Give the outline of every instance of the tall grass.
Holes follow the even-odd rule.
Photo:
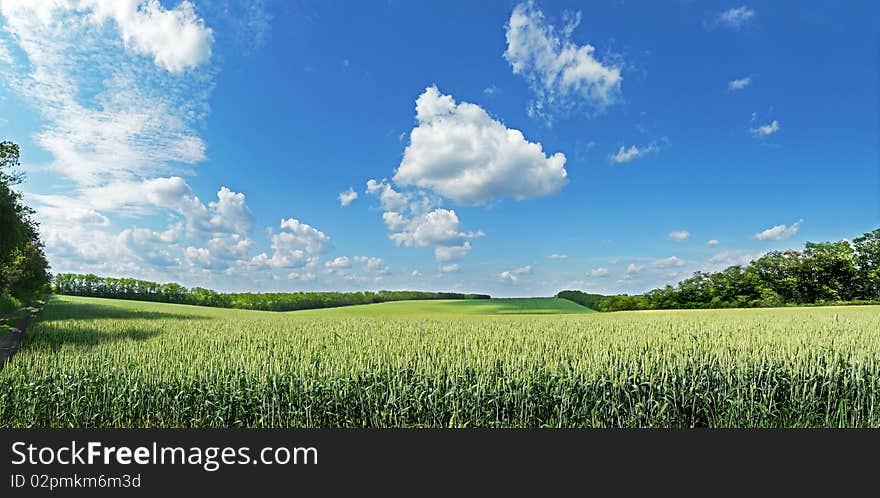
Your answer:
[[[65,297],[51,301],[30,331],[20,352],[0,374],[0,427],[780,427],[880,427],[880,307],[641,312],[550,316],[363,316],[324,314],[281,314]]]

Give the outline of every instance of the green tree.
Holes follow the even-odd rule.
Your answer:
[[[13,296],[26,300],[31,298],[33,294],[45,288],[49,282],[48,263],[43,252],[43,245],[39,238],[38,225],[32,218],[34,211],[23,203],[21,195],[14,187],[22,182],[24,176],[13,169],[19,166],[20,149],[17,144],[4,140],[0,145],[0,297]]]

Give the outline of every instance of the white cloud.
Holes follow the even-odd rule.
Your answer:
[[[568,258],[568,255],[564,254],[559,254],[555,253],[548,256],[548,258],[552,260],[564,260]]]
[[[329,261],[325,262],[325,268],[329,271],[334,271],[351,268],[351,259],[345,256],[341,256]]]
[[[349,188],[349,189],[345,191],[338,194],[338,198],[339,202],[342,207],[346,207],[350,205],[354,200],[358,198],[358,194],[353,188]]]
[[[30,204],[36,209],[38,218],[42,220],[52,220],[62,224],[82,226],[89,225],[95,225],[105,227],[110,225],[110,221],[105,215],[98,211],[89,203],[59,195],[30,194]]]
[[[741,7],[732,8],[723,12],[718,16],[717,21],[723,25],[735,29],[739,29],[751,20],[755,15],[755,11],[747,6],[739,6]]]
[[[567,183],[566,156],[559,152],[547,157],[540,143],[528,142],[520,131],[506,127],[477,105],[465,102],[457,104],[451,96],[442,94],[433,86],[426,89],[416,102],[418,126],[411,131],[409,144],[393,179],[396,184],[430,189],[440,195],[466,205],[478,205],[508,197],[520,200],[550,195],[557,192]],[[397,211],[390,207],[386,210]]]
[[[765,137],[773,134],[780,130],[780,126],[778,120],[773,120],[771,123],[754,128],[750,129],[752,134],[757,137]]]
[[[435,248],[435,258],[437,262],[459,261],[465,257],[471,250],[471,243],[466,241],[461,246],[439,246]]]
[[[690,237],[691,233],[685,230],[677,231],[670,232],[667,236],[669,239],[678,242],[682,242],[687,241]]]
[[[684,266],[684,261],[679,258],[675,256],[671,256],[667,258],[657,259],[653,261],[653,265],[660,268],[679,267]]]
[[[371,179],[367,183],[365,193],[379,198],[381,207],[383,211],[382,218],[389,232],[388,237],[398,245],[405,247],[435,247],[435,259],[439,262],[444,262],[461,259],[471,251],[470,240],[484,236],[483,231],[469,232],[462,231],[458,217],[454,210],[434,207],[439,201],[430,197],[422,191],[415,193],[404,193],[396,191],[386,180],[378,181]]]
[[[633,145],[628,148],[621,146],[617,152],[609,156],[610,161],[618,164],[625,163],[644,157],[650,153],[658,151],[660,148],[653,144],[650,144],[641,148]]]
[[[12,64],[14,61],[8,47],[4,41],[0,38],[0,62],[7,64]]]
[[[212,84],[210,71],[193,71],[183,77],[133,57],[114,28],[94,23],[97,8],[102,12],[131,10],[138,4],[132,0],[93,2],[1,0],[0,9],[5,21],[4,28],[22,51],[26,60],[16,72],[16,77],[8,80],[9,85],[44,117],[43,128],[32,137],[35,143],[51,154],[52,162],[48,165],[78,186],[103,186],[119,181],[134,181],[170,173],[170,163],[194,164],[205,159],[205,145],[194,129],[207,113],[207,100]],[[155,5],[136,15],[153,15],[158,12]],[[182,5],[170,12],[182,12],[188,8]]]
[[[709,262],[716,265],[721,265],[725,267],[735,265],[745,265],[758,258],[762,255],[760,254],[751,254],[738,251],[731,252],[726,250],[722,250],[710,257]]]
[[[631,263],[627,266],[626,271],[626,273],[629,274],[640,272],[644,267],[639,265],[634,264],[636,263]]]
[[[494,85],[491,85],[491,86],[484,88],[483,92],[486,96],[490,97],[496,94],[498,90]]]
[[[390,269],[382,258],[377,257],[359,256],[355,256],[354,261],[363,265],[363,270],[366,272],[382,275],[390,273]]]
[[[409,201],[409,196],[397,191],[384,179],[380,183],[373,179],[368,179],[365,193],[373,195],[378,195],[383,210],[396,212],[406,209]]]
[[[454,263],[453,264],[441,265],[440,268],[441,273],[452,273],[460,271],[461,267],[460,264]]]
[[[399,245],[410,247],[427,247],[432,245],[441,246],[463,246],[467,240],[483,236],[483,232],[461,232],[459,220],[454,210],[439,208],[424,214],[409,219],[401,218],[402,221],[394,220],[394,226],[402,230],[390,234],[389,238]],[[388,228],[393,230],[390,223]]]
[[[265,252],[261,253],[247,261],[239,261],[239,265],[252,270],[256,270],[264,268],[304,268],[311,269],[318,265],[320,257],[315,255],[324,253],[332,249],[331,239],[323,232],[294,218],[280,220],[280,226],[282,230],[277,233],[269,229],[267,233],[273,253],[271,257]]]
[[[305,249],[308,253],[322,253],[331,249],[330,237],[323,232],[294,218],[289,218],[280,222],[280,226],[289,230],[289,232],[279,232],[273,239],[278,240],[280,245],[287,248],[292,247],[297,247]]]
[[[421,276],[421,272],[417,270],[414,270],[410,272],[410,276],[415,277]]]
[[[535,98],[529,108],[530,114],[546,117],[553,112],[586,107],[600,111],[620,100],[622,78],[620,65],[596,60],[594,47],[588,44],[580,46],[571,40],[571,34],[580,22],[580,13],[569,18],[567,23],[560,29],[546,23],[543,14],[532,1],[519,3],[511,13],[506,32],[507,47],[503,57],[511,64],[514,74],[522,75],[529,83]]]
[[[182,177],[162,177],[136,182],[116,182],[105,186],[84,188],[80,191],[84,200],[97,209],[122,211],[129,210],[133,213],[144,214],[153,208],[170,209],[183,217],[187,222],[188,228],[193,231],[235,233],[248,233],[253,230],[254,218],[247,204],[245,194],[234,192],[223,185],[217,193],[217,199],[205,206]]]
[[[607,276],[609,274],[609,270],[606,268],[599,267],[601,268],[595,268],[586,273],[591,277],[594,278],[599,278]]]
[[[518,268],[512,270],[504,271],[498,274],[499,280],[510,283],[516,283],[519,279],[521,275],[531,274],[533,270],[532,265],[522,267]]]
[[[205,62],[210,58],[213,41],[213,33],[195,13],[193,4],[185,0],[181,2],[173,9],[168,10],[162,7],[158,0],[80,0],[79,9],[88,9],[93,13],[89,18],[94,22],[103,23],[111,19],[115,22],[126,47],[136,52],[153,57],[155,64],[171,72],[180,72],[187,68],[197,66]]]
[[[716,239],[712,239],[707,242],[707,246],[710,247],[714,247],[720,244],[720,241]]]
[[[777,225],[757,233],[753,235],[753,238],[757,240],[772,240],[776,241],[789,239],[798,233],[800,227],[804,219],[800,219],[789,226],[783,224]]]
[[[304,282],[310,282],[316,280],[317,277],[314,273],[306,271],[293,271],[287,274],[287,278],[288,280]]]
[[[741,90],[747,87],[751,82],[751,77],[746,77],[742,78],[733,80],[728,83],[728,90],[733,91]]]

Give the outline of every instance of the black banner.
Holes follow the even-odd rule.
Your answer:
[[[0,430],[2,449],[2,496],[95,496],[154,496],[158,493],[210,492],[225,496],[257,490],[284,490],[284,497],[306,492],[327,495],[347,491],[416,496],[426,493],[527,492],[544,496],[580,488],[586,495],[613,488],[619,496],[641,491],[698,491],[698,485],[713,485],[707,496],[720,491],[795,490],[817,491],[824,486],[838,494],[846,490],[874,489],[880,431],[764,430],[196,430],[75,430]]]

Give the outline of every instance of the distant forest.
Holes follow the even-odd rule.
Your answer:
[[[807,242],[804,250],[772,251],[744,266],[736,264],[716,273],[699,272],[673,286],[656,289],[641,295],[607,295],[590,294],[575,290],[560,291],[557,296],[600,311],[663,309],[759,307],[771,307],[791,305],[855,304],[880,302],[880,228],[852,240],[819,243]]]
[[[406,300],[469,299],[490,299],[489,295],[439,292],[401,291],[327,292],[259,293],[222,293],[199,287],[188,288],[175,283],[161,283],[125,278],[100,277],[90,274],[79,274],[63,273],[55,276],[53,290],[58,294],[171,303],[213,307],[273,311],[288,311],[336,307]]]

